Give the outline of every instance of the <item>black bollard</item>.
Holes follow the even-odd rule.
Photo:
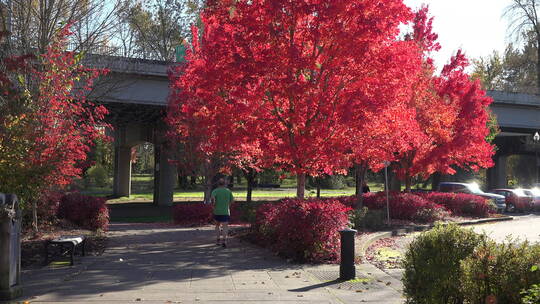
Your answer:
[[[350,280],[355,278],[355,265],[354,261],[355,257],[355,235],[357,231],[349,228],[346,228],[340,231],[341,238],[341,252],[340,275],[340,280]]]

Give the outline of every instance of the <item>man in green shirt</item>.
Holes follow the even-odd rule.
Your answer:
[[[232,193],[229,189],[225,187],[226,183],[224,179],[219,179],[218,184],[218,188],[214,189],[211,194],[211,201],[214,205],[214,218],[216,223],[215,230],[216,228],[217,239],[216,244],[225,247],[227,246],[228,224],[230,217],[230,205],[234,200]],[[221,241],[221,235],[223,232],[223,241]]]

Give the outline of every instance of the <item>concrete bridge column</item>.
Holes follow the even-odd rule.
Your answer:
[[[155,144],[154,151],[155,149],[155,170],[154,175],[155,179],[154,190],[154,204],[160,206],[172,206],[174,190],[176,182],[177,174],[176,166],[170,163],[169,161],[172,157],[165,144]]]
[[[495,166],[489,169],[487,173],[488,183],[488,190],[498,188],[505,188],[508,186],[507,181],[507,170],[506,172],[507,158],[509,158],[505,155],[500,155],[495,157],[494,162],[495,160]]]
[[[122,147],[115,147],[115,156],[114,187],[113,191],[115,196],[129,196],[131,193],[131,147],[120,146]]]

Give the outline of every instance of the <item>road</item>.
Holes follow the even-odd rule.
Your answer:
[[[503,242],[509,236],[523,240],[527,240],[531,242],[536,242],[540,243],[540,213],[523,215],[512,215],[515,219],[510,221],[497,222],[473,226],[473,229],[477,232],[485,232],[493,239],[498,242]]]

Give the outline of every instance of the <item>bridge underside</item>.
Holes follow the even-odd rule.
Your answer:
[[[113,194],[118,197],[131,195],[131,171],[132,167],[131,156],[131,152],[132,148],[145,142],[154,144],[154,156],[155,161],[154,168],[154,189],[153,202],[157,205],[172,205],[174,188],[176,183],[176,167],[169,162],[172,157],[172,151],[167,148],[165,134],[166,130],[163,120],[165,110],[164,106],[137,104],[115,103],[103,103],[109,111],[107,119],[114,129],[114,159]]]
[[[501,127],[501,132],[495,139],[493,143],[496,145],[497,149],[496,153],[493,158],[495,166],[487,170],[488,189],[491,189],[508,187],[507,170],[507,160],[510,155],[528,155],[533,156],[536,161],[531,162],[531,166],[538,166],[538,154],[540,151],[540,142],[534,142],[533,136],[537,129],[526,128],[506,127]]]

